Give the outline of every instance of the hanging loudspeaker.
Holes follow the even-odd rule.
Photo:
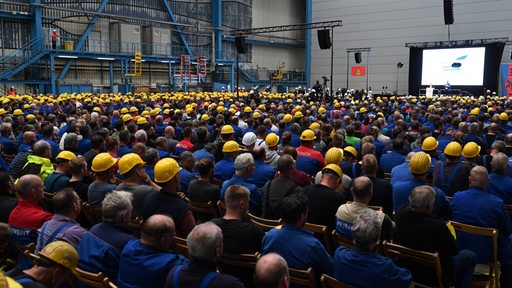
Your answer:
[[[329,30],[325,29],[323,30],[317,30],[318,42],[321,50],[322,49],[328,49],[331,47],[330,32]]]
[[[444,8],[444,19],[445,25],[450,25],[454,23],[453,6],[453,0],[443,0]]]
[[[241,36],[237,36],[236,38],[235,36],[235,43],[237,51],[239,54],[243,54],[247,52],[247,45],[245,41],[245,37]]]
[[[355,62],[359,64],[360,63],[362,62],[362,56],[360,52],[356,52],[354,55],[355,59]]]

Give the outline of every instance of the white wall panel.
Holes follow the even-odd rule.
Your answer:
[[[444,25],[443,8],[443,0],[411,0],[407,1],[391,0],[346,0],[342,1],[328,0],[313,0],[313,22],[342,19],[344,26],[335,28],[334,33],[334,87],[346,87],[347,48],[371,47],[371,51],[368,60],[364,52],[362,64],[355,64],[353,53],[348,60],[349,66],[356,65],[365,65],[369,61],[369,71],[370,85],[373,92],[382,92],[382,87],[388,86],[387,92],[391,92],[395,89],[396,77],[396,63],[401,62],[405,64],[403,68],[399,70],[399,94],[408,92],[409,49],[405,47],[405,43],[417,42],[440,41],[448,41],[448,26]],[[466,40],[505,37],[512,37],[510,30],[512,26],[512,18],[510,14],[512,10],[512,1],[508,0],[454,0],[454,18],[455,22],[450,28],[451,40]],[[325,75],[330,73],[330,53],[319,49],[316,34],[312,33],[311,80],[313,82]],[[360,89],[366,87],[366,77],[353,77],[349,76],[349,88]],[[510,46],[506,46],[502,58],[502,62],[509,62]]]
[[[305,22],[305,0],[253,0],[253,28],[296,24]],[[280,62],[285,62],[285,70],[304,70],[305,62],[304,51],[299,49],[293,49],[269,46],[252,45],[252,62],[254,66],[264,67],[270,70],[276,70]],[[274,35],[278,37],[283,37],[295,39],[299,38],[304,39],[304,31],[291,31],[287,32],[278,32],[270,34],[260,34],[263,35]],[[277,38],[276,43],[280,40]]]

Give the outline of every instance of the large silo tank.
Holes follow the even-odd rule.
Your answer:
[[[150,26],[144,26],[143,29],[143,38],[142,36],[143,43],[142,45],[144,54],[157,55],[171,55],[171,30],[167,28],[158,27]]]
[[[111,43],[110,48],[111,52],[126,53],[133,53],[137,51],[141,51],[141,38],[142,34],[140,25],[127,24],[123,23],[111,23],[109,29],[110,41]]]

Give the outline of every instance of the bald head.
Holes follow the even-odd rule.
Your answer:
[[[289,283],[289,279],[288,266],[286,260],[278,254],[274,253],[270,253],[261,257],[256,264],[254,278],[255,284],[257,288],[281,288],[288,287]]]
[[[159,250],[166,251],[170,249],[171,247],[172,240],[175,234],[175,226],[174,222],[172,218],[166,215],[159,214],[155,214],[148,218],[144,223],[141,233],[141,243],[152,247]]]
[[[356,202],[366,202],[370,200],[372,195],[373,185],[372,181],[368,177],[364,176],[360,176],[353,180],[352,187],[352,193]]]
[[[174,136],[175,132],[173,127],[171,126],[167,126],[164,131],[166,139],[167,138],[174,138]]]
[[[17,191],[21,198],[27,200],[32,201],[36,203],[43,198],[44,184],[40,177],[36,175],[32,174],[28,174],[21,176],[16,184],[15,190]]]
[[[255,146],[253,150],[252,149],[252,153],[253,155],[255,160],[257,160],[264,161],[266,158],[266,154],[265,149],[261,146]]]
[[[35,143],[37,141],[36,134],[34,132],[30,131],[25,131],[23,135],[23,142],[31,145]]]

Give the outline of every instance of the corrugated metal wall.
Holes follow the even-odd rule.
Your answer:
[[[396,63],[401,62],[405,63],[404,67],[399,70],[399,93],[407,93],[409,50],[404,43],[417,42],[442,41],[448,40],[448,28],[444,24],[442,0],[411,0],[407,1],[395,0],[313,0],[313,21],[321,21],[343,19],[343,26],[335,29],[334,42],[335,53],[334,64],[334,87],[345,87],[346,82],[347,48],[355,48],[368,47],[372,48],[368,60],[364,52],[362,66],[369,62],[369,72],[370,86],[373,92],[383,92],[382,87],[388,87],[387,92],[395,90],[396,74]],[[454,0],[454,15],[455,23],[451,27],[451,40],[461,40],[506,37],[512,38],[510,27],[512,27],[512,0]],[[319,50],[317,38],[313,33],[312,42],[312,62],[311,81],[313,82],[330,73],[330,50]],[[366,87],[366,77],[349,77],[349,88],[360,89]],[[510,46],[506,46],[502,62],[509,62]],[[356,65],[352,53],[349,59],[349,66]]]

